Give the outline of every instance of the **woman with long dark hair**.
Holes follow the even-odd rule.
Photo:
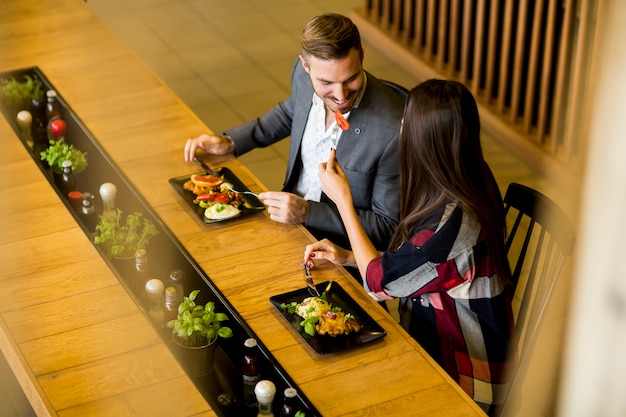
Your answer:
[[[378,301],[399,298],[400,323],[482,408],[489,412],[506,389],[504,385],[511,355],[513,321],[508,287],[510,272],[504,247],[505,227],[502,199],[493,175],[484,159],[480,139],[480,122],[476,103],[472,95],[462,84],[453,81],[429,80],[411,90],[407,99],[399,141],[399,161],[401,181],[400,222],[385,253],[378,253],[363,231],[353,206],[349,185],[333,151],[328,162],[320,165],[319,171],[323,190],[337,206],[351,243],[352,252],[342,248],[325,239],[307,246],[303,260],[311,265],[313,260],[325,259],[341,265],[359,267],[365,290]]]

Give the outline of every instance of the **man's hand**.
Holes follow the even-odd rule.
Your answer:
[[[185,161],[193,161],[197,149],[201,149],[209,154],[218,155],[226,155],[234,153],[234,146],[231,140],[225,137],[214,135],[203,134],[195,138],[187,139],[184,149],[184,155]]]
[[[289,224],[303,224],[306,220],[308,213],[308,202],[304,199],[294,194],[283,192],[264,192],[259,194],[259,198],[268,208],[268,212],[272,220],[282,223]]]

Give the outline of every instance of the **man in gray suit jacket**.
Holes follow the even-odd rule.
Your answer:
[[[223,136],[204,135],[188,140],[185,146],[185,160],[192,160],[198,147],[209,153],[221,155],[232,153],[241,155],[257,147],[264,147],[290,136],[290,154],[284,186],[281,192],[263,192],[258,197],[267,205],[271,220],[289,224],[303,224],[318,238],[326,237],[345,247],[349,246],[343,223],[334,205],[321,191],[318,175],[318,164],[327,161],[331,146],[337,150],[337,159],[348,177],[355,206],[367,234],[379,250],[385,250],[397,223],[399,216],[399,179],[397,145],[404,102],[377,78],[362,69],[363,51],[358,30],[349,18],[335,14],[314,17],[304,29],[302,35],[303,50],[292,71],[292,91],[290,96],[263,116],[226,131]]]

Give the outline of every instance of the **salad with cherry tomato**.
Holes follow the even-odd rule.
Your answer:
[[[205,194],[197,195],[193,202],[201,207],[205,209],[217,203],[224,203],[229,204],[237,208],[239,208],[243,203],[240,193],[230,191],[226,185],[222,184],[220,187],[219,191],[211,191]]]

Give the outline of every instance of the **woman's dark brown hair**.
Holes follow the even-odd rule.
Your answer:
[[[476,103],[472,95],[462,83],[432,79],[419,85],[410,91],[406,102],[399,142],[401,194],[400,216],[401,220],[390,243],[389,249],[395,251],[400,244],[409,240],[415,227],[449,203],[457,203],[461,209],[475,218],[482,226],[488,237],[488,248],[493,257],[501,279],[507,283],[511,277],[504,247],[506,232],[502,199],[493,175],[484,159],[480,139],[480,121]]]

